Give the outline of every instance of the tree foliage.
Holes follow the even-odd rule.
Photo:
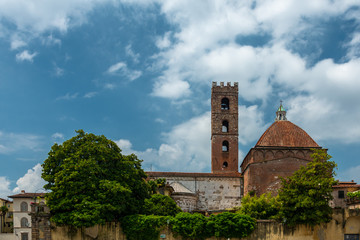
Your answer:
[[[120,148],[112,141],[103,136],[85,133],[83,130],[76,131],[78,135],[60,144],[54,144],[48,154],[48,157],[42,166],[43,170],[42,177],[47,183],[44,188],[52,191],[47,196],[47,204],[50,208],[52,215],[52,220],[59,225],[65,224],[77,227],[83,226],[88,227],[97,224],[115,220],[125,215],[138,213],[144,203],[145,198],[149,198],[149,185],[145,182],[146,175],[141,168],[141,161],[133,154],[126,156],[121,154]]]
[[[176,203],[171,197],[159,194],[153,194],[149,199],[145,199],[144,210],[143,214],[149,215],[170,216],[174,216],[178,213],[182,211],[181,210],[177,205]]]
[[[248,194],[242,198],[241,202],[241,206],[239,210],[236,212],[238,213],[250,216],[256,219],[272,219],[276,218],[279,212],[280,208],[280,204],[278,200],[278,197],[272,197],[270,192],[266,194],[262,194],[260,197],[254,196],[253,197]]]
[[[122,228],[126,236],[127,240],[145,240],[143,239],[152,240],[158,240],[161,228],[168,222],[168,217],[163,216],[145,215],[129,215],[122,218],[121,223]]]
[[[209,220],[208,227],[211,231],[211,235],[216,237],[233,238],[243,238],[247,236],[255,229],[256,221],[255,219],[249,216],[241,214],[226,212],[215,215],[211,215]]]
[[[281,205],[280,215],[288,226],[293,226],[296,224],[302,224],[315,225],[323,222],[327,222],[331,220],[332,209],[329,205],[329,202],[332,198],[332,186],[337,183],[334,179],[335,174],[334,169],[336,166],[335,162],[328,160],[332,157],[327,154],[325,150],[313,149],[313,153],[311,156],[313,160],[306,165],[302,167],[291,176],[285,179],[282,179],[282,186],[279,192],[279,200]]]
[[[208,222],[206,217],[203,215],[198,213],[192,214],[184,212],[178,214],[170,220],[171,227],[175,235],[180,235],[184,239],[200,239],[198,240],[204,239],[211,236],[211,232],[210,232],[208,227],[207,226]]]
[[[166,181],[166,179],[164,178],[160,178],[153,180],[149,180],[148,182],[151,188],[151,192],[152,194],[156,194],[159,190],[161,188],[165,187]]]

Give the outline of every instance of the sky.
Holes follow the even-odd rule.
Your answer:
[[[62,142],[76,135],[75,130],[82,129],[86,132],[103,135],[117,143],[125,154],[135,153],[143,160],[142,167],[147,171],[210,172],[210,99],[212,82],[239,82],[239,163],[273,121],[281,99],[289,120],[303,129],[321,146],[326,148],[338,166],[336,178],[345,181],[354,180],[360,183],[360,0],[288,0],[201,1],[179,0],[66,0],[58,1],[36,0],[0,0],[0,198],[22,191],[42,192],[41,166],[53,144]]]

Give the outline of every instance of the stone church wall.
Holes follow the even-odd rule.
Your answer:
[[[232,174],[235,176],[216,176],[216,174],[204,173],[165,173],[163,174],[154,172],[152,173],[147,172],[148,176],[153,179],[156,178],[165,178],[170,185],[174,183],[179,183],[196,195],[197,201],[195,210],[200,211],[209,211],[207,212],[224,210],[236,206],[240,206],[242,194],[242,179],[239,174]],[[184,205],[183,201],[187,201],[189,199],[187,198],[176,197],[179,193],[175,193],[174,199],[180,207]],[[153,175],[157,174],[156,177]]]

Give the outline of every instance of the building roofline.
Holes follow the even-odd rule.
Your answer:
[[[184,172],[147,172],[145,173],[149,176],[147,177],[242,177],[241,173],[237,172],[231,172],[211,173],[202,173]]]
[[[45,197],[45,194],[47,193],[19,193],[21,194],[17,194],[9,196],[7,197],[11,198],[28,198],[41,197]]]

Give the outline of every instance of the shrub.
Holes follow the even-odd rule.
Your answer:
[[[121,219],[121,225],[124,233],[125,233],[127,240],[158,240],[161,228],[167,223],[168,218],[164,216],[160,216],[148,215],[150,216],[142,215],[130,215]]]
[[[207,219],[206,217],[202,215],[197,213],[193,214],[182,212],[183,213],[179,213],[174,217],[172,218],[170,222],[172,229],[176,236],[178,235],[182,236],[183,239],[204,239],[211,236],[208,230],[207,225]]]
[[[278,197],[272,197],[270,193],[266,193],[268,194],[263,194],[259,197],[256,196],[256,195],[252,197],[248,194],[244,196],[241,202],[241,206],[237,213],[248,215],[256,219],[272,219],[276,218],[277,215],[281,206],[278,200]]]
[[[174,216],[178,213],[182,211],[181,210],[177,205],[173,199],[171,197],[159,194],[153,194],[149,199],[145,199],[144,210],[144,214],[149,215],[170,216]]]
[[[216,237],[235,238],[242,238],[248,236],[255,228],[256,223],[255,219],[249,216],[236,213],[225,212],[217,215],[211,215],[209,220],[208,227],[211,231],[211,235]]]

